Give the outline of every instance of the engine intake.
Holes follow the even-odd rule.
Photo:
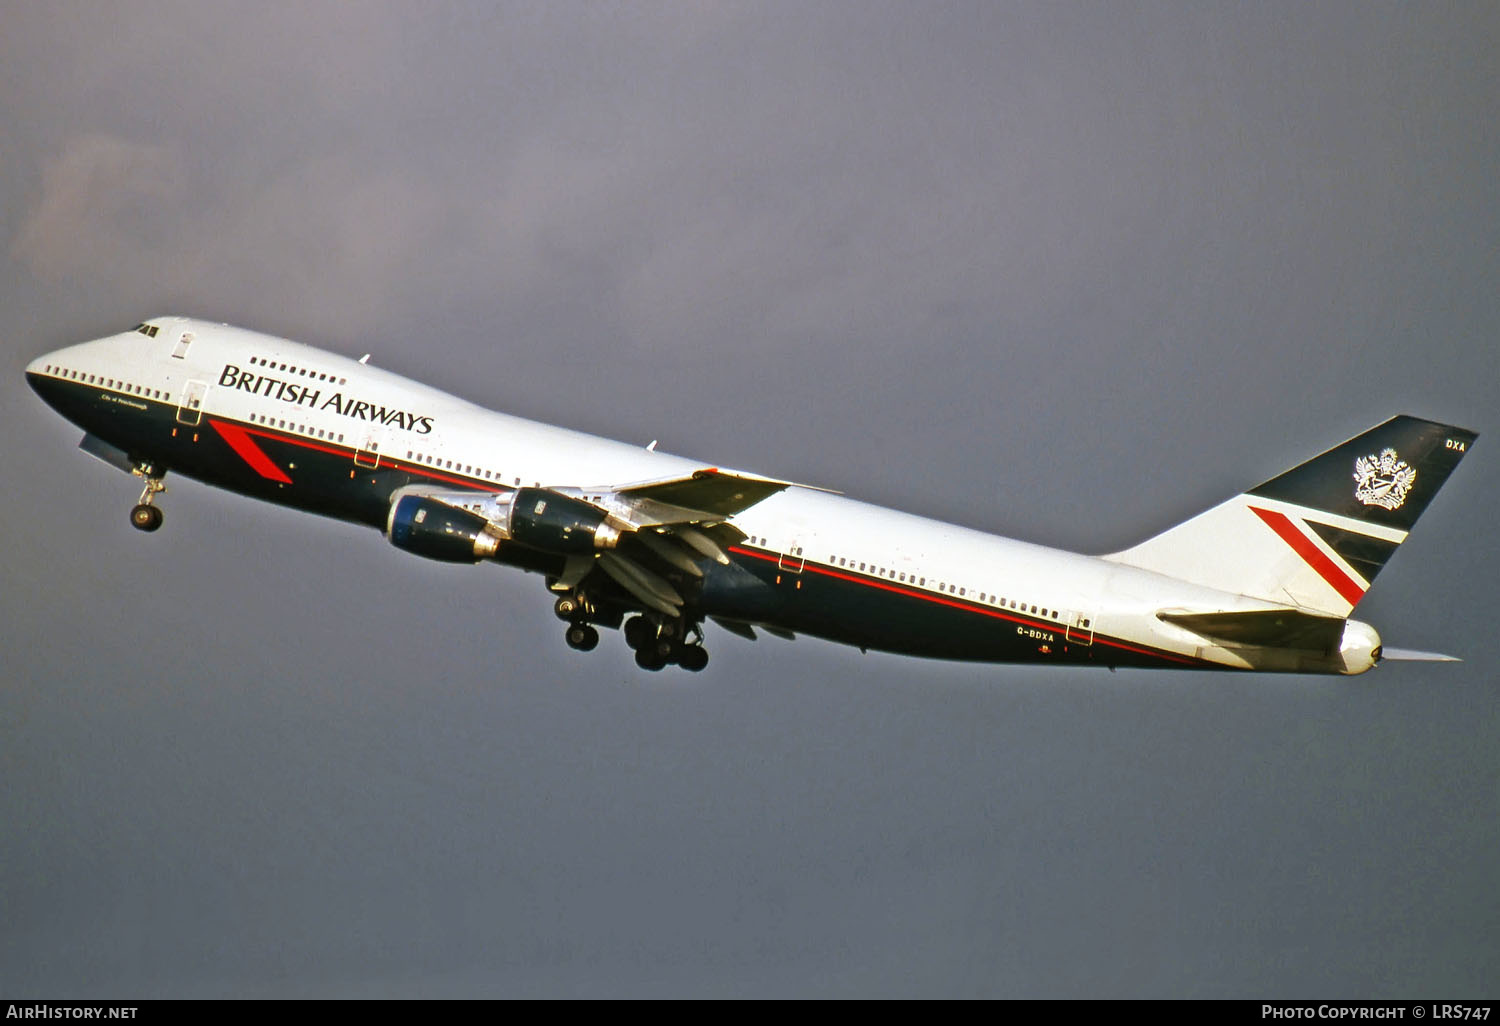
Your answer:
[[[445,562],[472,563],[495,556],[501,540],[487,530],[488,522],[477,514],[455,508],[431,497],[407,494],[392,503],[387,525],[387,536],[396,547],[424,557]]]

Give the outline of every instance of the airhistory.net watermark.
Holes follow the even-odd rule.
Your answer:
[[[112,1005],[77,1005],[46,1002],[28,1002],[24,1003],[8,1003],[5,1015],[6,1019],[135,1019],[138,1006]]]

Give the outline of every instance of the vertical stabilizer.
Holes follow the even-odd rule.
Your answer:
[[[1403,415],[1396,417],[1244,493],[1130,549],[1104,558],[1222,590],[1346,618],[1478,436],[1471,431]]]

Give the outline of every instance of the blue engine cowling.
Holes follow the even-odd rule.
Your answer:
[[[570,554],[586,554],[598,549],[615,548],[621,533],[609,522],[605,511],[585,501],[547,489],[527,487],[518,489],[511,498],[508,518],[504,528],[505,536],[519,544],[547,552]]]
[[[432,498],[419,495],[406,495],[392,502],[386,532],[392,544],[399,548],[427,558],[448,562],[473,563],[492,557],[498,552],[500,539],[486,530],[489,522],[477,514],[458,509]]]

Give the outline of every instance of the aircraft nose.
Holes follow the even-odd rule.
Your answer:
[[[56,408],[62,390],[59,378],[59,368],[57,362],[57,353],[48,353],[30,362],[25,369],[26,380],[31,389],[48,405]]]
[[[45,375],[50,364],[50,360],[46,355],[31,361],[25,369],[26,379],[29,385],[35,390],[40,391],[40,382]]]

